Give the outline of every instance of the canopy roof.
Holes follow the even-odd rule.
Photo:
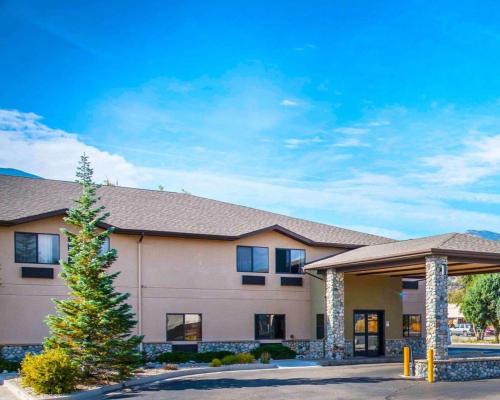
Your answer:
[[[425,276],[425,257],[432,255],[448,256],[449,275],[457,275],[475,273],[500,272],[500,242],[483,239],[471,235],[458,233],[446,234],[369,246],[362,247],[310,263],[306,266],[307,270],[334,268],[340,271],[355,273],[360,275],[373,274],[379,274],[392,276],[421,277]]]

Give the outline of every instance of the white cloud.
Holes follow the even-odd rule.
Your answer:
[[[365,128],[353,127],[339,127],[341,128],[336,128],[335,127],[334,132],[340,133],[348,135],[361,135],[365,134],[369,132],[369,129]]]
[[[344,226],[344,228],[363,232],[372,234],[386,237],[394,239],[401,240],[409,239],[410,237],[409,235],[403,232],[397,230],[387,229],[377,227],[361,225],[354,225],[350,226]]]
[[[368,143],[363,143],[359,138],[351,137],[353,138],[348,138],[342,139],[333,144],[334,147],[369,147]]]
[[[204,168],[190,168],[182,164],[171,168],[139,165],[128,160],[121,155],[105,151],[85,143],[76,135],[46,126],[36,114],[2,110],[0,114],[0,165],[25,170],[47,178],[73,180],[77,161],[82,153],[88,153],[94,168],[96,181],[100,182],[109,179],[125,186],[156,188],[160,183],[168,190],[178,190],[184,188],[198,195],[275,211],[285,211],[289,214],[328,223],[347,226],[391,237],[404,238],[406,228],[410,231],[420,230],[427,233],[476,229],[500,230],[500,216],[494,213],[456,208],[450,200],[462,200],[489,205],[500,204],[500,197],[494,194],[457,191],[442,186],[420,187],[406,177],[353,171],[350,178],[344,179],[338,177],[332,180],[294,179],[285,170],[281,176],[277,174],[272,177],[257,174],[247,175],[231,171],[214,173]],[[481,153],[482,159],[494,163],[497,159],[497,141],[492,139],[475,145],[470,153]],[[308,160],[319,168],[324,161],[317,155],[311,154]],[[290,145],[300,145],[299,139],[291,139]],[[334,158],[338,156],[334,151],[320,156],[330,155]],[[313,144],[323,139],[312,137]]]
[[[367,125],[373,127],[387,126],[391,124],[391,122],[386,120],[381,120],[379,121],[373,121],[368,123]]]
[[[434,172],[420,175],[424,180],[434,183],[438,183],[446,185],[460,185],[473,183],[485,177],[496,175],[500,173],[500,134],[493,136],[487,136],[470,139],[464,143],[465,147],[461,153],[456,155],[442,154],[422,158],[423,162],[428,166],[438,170]]]
[[[300,104],[298,102],[293,100],[288,99],[284,99],[279,103],[283,106],[288,107],[296,107]]]
[[[293,138],[285,139],[284,141],[285,147],[292,149],[304,145],[316,144],[324,142],[320,137],[316,136],[317,137],[303,139]]]
[[[85,153],[90,157],[96,173],[95,178],[101,182],[108,178],[114,181],[118,180],[120,184],[133,186],[140,185],[144,178],[134,165],[125,160],[122,156],[106,152],[85,144],[80,141],[75,134],[67,133],[61,130],[49,128],[41,122],[41,117],[32,113],[23,113],[16,111],[0,110],[0,160],[0,164],[11,167],[32,172],[46,178],[74,180],[74,172],[80,156]]]

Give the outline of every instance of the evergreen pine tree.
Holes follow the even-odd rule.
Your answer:
[[[125,302],[130,294],[117,292],[112,284],[119,273],[110,273],[108,270],[117,257],[116,250],[102,251],[103,245],[111,233],[112,229],[101,231],[99,228],[109,214],[103,212],[104,206],[95,206],[99,199],[96,193],[97,186],[92,181],[92,172],[87,155],[82,155],[77,172],[77,182],[82,186],[82,194],[75,202],[76,206],[68,211],[64,221],[75,228],[76,234],[63,228],[63,232],[69,239],[69,255],[67,263],[61,260],[62,271],[60,275],[70,289],[69,298],[62,300],[55,300],[57,314],[48,316],[47,321],[51,333],[45,342],[45,348],[62,348],[80,368],[84,379],[97,380],[114,380],[127,378],[140,363],[141,355],[138,349],[142,337],[131,335],[132,330],[136,324],[135,317],[130,305]]]

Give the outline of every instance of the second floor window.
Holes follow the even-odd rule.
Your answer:
[[[303,269],[305,262],[305,250],[295,249],[276,249],[276,273],[280,273],[299,274],[303,273]]]
[[[264,247],[237,246],[237,272],[254,272],[267,273],[269,269],[269,259],[268,248]]]
[[[59,234],[53,234],[23,233],[17,232],[15,234],[15,263],[22,263],[47,264],[57,264],[60,258],[59,251]]]

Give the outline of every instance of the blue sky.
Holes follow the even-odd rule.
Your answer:
[[[71,1],[1,1],[0,5],[0,166],[20,168],[49,178],[72,179],[78,155],[86,151],[94,162],[97,180],[113,179],[123,185],[155,188],[160,184],[173,192],[183,188],[195,194],[398,238],[470,229],[500,230],[500,16],[497,2],[376,2],[350,1],[307,2]]]

